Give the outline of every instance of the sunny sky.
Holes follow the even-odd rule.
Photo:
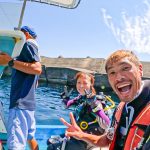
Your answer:
[[[80,57],[84,58],[88,56],[95,58],[106,58],[109,54],[118,49],[130,49],[134,51],[142,61],[150,61],[150,0],[123,0],[125,1],[117,0],[81,0],[80,5],[75,9],[66,9],[54,6],[32,2],[27,2],[27,4],[23,20],[23,25],[28,25],[34,28],[38,35],[38,41],[40,49],[40,54],[43,56],[52,57],[56,57],[60,56],[72,58],[73,57]],[[5,20],[11,13],[11,18],[15,17],[19,18],[18,16],[13,14],[8,8],[6,13],[4,9],[1,5],[5,3],[0,3],[0,18],[3,12]],[[0,29],[10,28],[10,23],[12,27],[13,22],[8,19],[9,23],[4,21],[0,21]],[[20,10],[20,8],[16,4],[14,8]],[[6,2],[6,0],[0,0],[0,2]],[[14,0],[18,3],[19,0]],[[15,5],[11,6],[11,8]]]

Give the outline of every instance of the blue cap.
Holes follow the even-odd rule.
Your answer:
[[[35,37],[36,39],[37,35],[33,28],[31,28],[27,26],[23,26],[21,29],[21,31],[28,32],[34,39]]]

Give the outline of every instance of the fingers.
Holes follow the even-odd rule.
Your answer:
[[[69,128],[70,126],[71,128],[71,124],[66,121],[64,120],[66,119],[60,118],[60,120],[63,124]]]
[[[92,97],[96,95],[91,92],[93,91],[89,91],[85,89],[84,90],[85,94],[87,97],[88,98],[92,98]]]
[[[82,133],[70,132],[66,131],[65,136],[68,138],[73,137],[78,140],[82,140],[82,135],[83,137]]]
[[[74,116],[72,112],[70,112],[70,117],[71,123],[73,126],[77,126],[77,124],[75,120]]]
[[[65,119],[62,118],[60,118],[60,120],[63,124],[66,125],[68,128],[73,126],[77,126],[75,119],[72,112],[70,113],[70,120],[71,120],[71,124],[67,122]],[[71,125],[72,124],[72,125]]]
[[[88,96],[87,94],[87,98],[92,98],[93,96],[93,94],[91,92]]]
[[[72,132],[66,131],[65,136],[70,137],[75,137],[76,135],[76,133]]]
[[[9,55],[7,53],[0,51],[0,55]]]

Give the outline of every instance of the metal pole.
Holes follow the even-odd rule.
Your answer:
[[[28,0],[24,0],[22,8],[20,17],[18,26],[18,30],[20,30],[22,23],[23,18],[26,5],[26,1]]]

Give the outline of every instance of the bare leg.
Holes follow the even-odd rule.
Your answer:
[[[36,140],[34,139],[30,140],[28,140],[28,143],[31,150],[39,150],[38,144]]]
[[[3,149],[1,140],[0,142],[0,150],[2,150]]]

